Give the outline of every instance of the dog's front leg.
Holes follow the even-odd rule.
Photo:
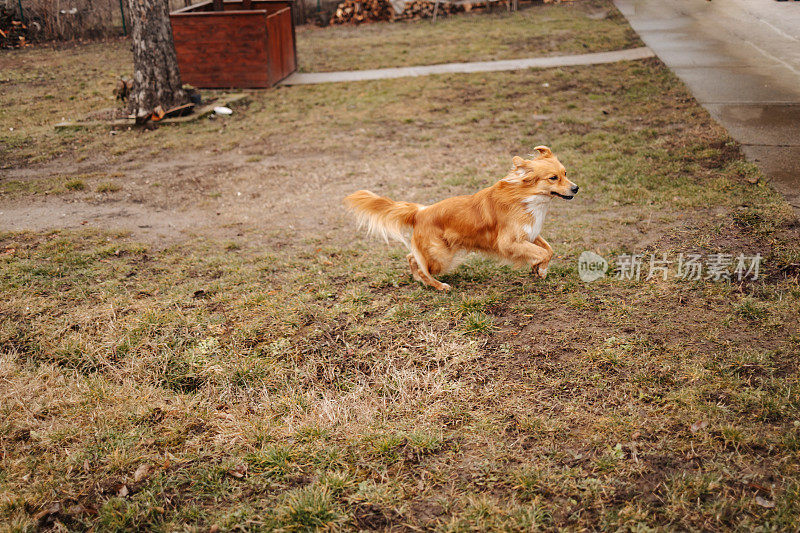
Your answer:
[[[537,236],[533,243],[539,246],[547,251],[547,257],[544,261],[537,265],[533,265],[533,271],[538,274],[538,276],[544,279],[547,275],[548,266],[550,261],[554,255],[552,247],[541,236]]]
[[[538,265],[548,263],[553,251],[529,241],[525,240],[523,241],[511,241],[498,243],[498,248],[501,255],[506,258],[514,262],[528,264],[531,268],[536,269]],[[543,274],[546,275],[546,265]]]

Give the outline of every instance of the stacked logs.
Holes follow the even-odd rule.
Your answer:
[[[434,12],[434,0],[417,0],[407,1],[403,12],[397,15],[388,0],[345,0],[339,4],[330,21],[331,24],[358,24],[371,22],[423,19],[432,17]],[[466,11],[463,6],[443,2],[439,4],[438,12],[439,16]]]
[[[346,23],[360,24],[366,22],[388,21],[393,20],[394,12],[388,0],[345,0],[339,4],[330,21],[331,24],[348,24]]]
[[[395,20],[409,20],[431,18],[434,12],[434,2],[428,1],[415,0],[406,3],[403,13],[396,16]],[[448,3],[439,3],[437,16],[447,15],[466,11],[463,6]]]
[[[14,48],[26,46],[27,26],[15,18],[11,12],[0,6],[0,48]]]

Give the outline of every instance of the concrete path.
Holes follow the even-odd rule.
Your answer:
[[[527,69],[600,64],[628,60],[635,60],[653,57],[653,53],[646,47],[608,52],[561,56],[463,63],[451,63],[435,65],[368,70],[319,73],[294,73],[280,83],[287,85],[312,84],[359,81],[421,76],[436,74],[505,71]]]
[[[800,209],[800,2],[777,2],[773,0],[614,0],[617,6],[646,43],[687,85],[699,102],[742,144],[745,155],[759,165],[764,173],[796,209]]]

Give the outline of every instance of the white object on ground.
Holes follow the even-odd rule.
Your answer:
[[[230,115],[234,112],[229,108],[224,106],[219,106],[214,108],[214,113],[220,115]]]

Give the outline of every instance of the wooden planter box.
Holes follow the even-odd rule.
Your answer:
[[[297,66],[294,24],[292,14],[292,2],[288,0],[210,0],[169,13],[178,63],[183,82],[201,88],[261,88],[273,86],[296,70]]]

